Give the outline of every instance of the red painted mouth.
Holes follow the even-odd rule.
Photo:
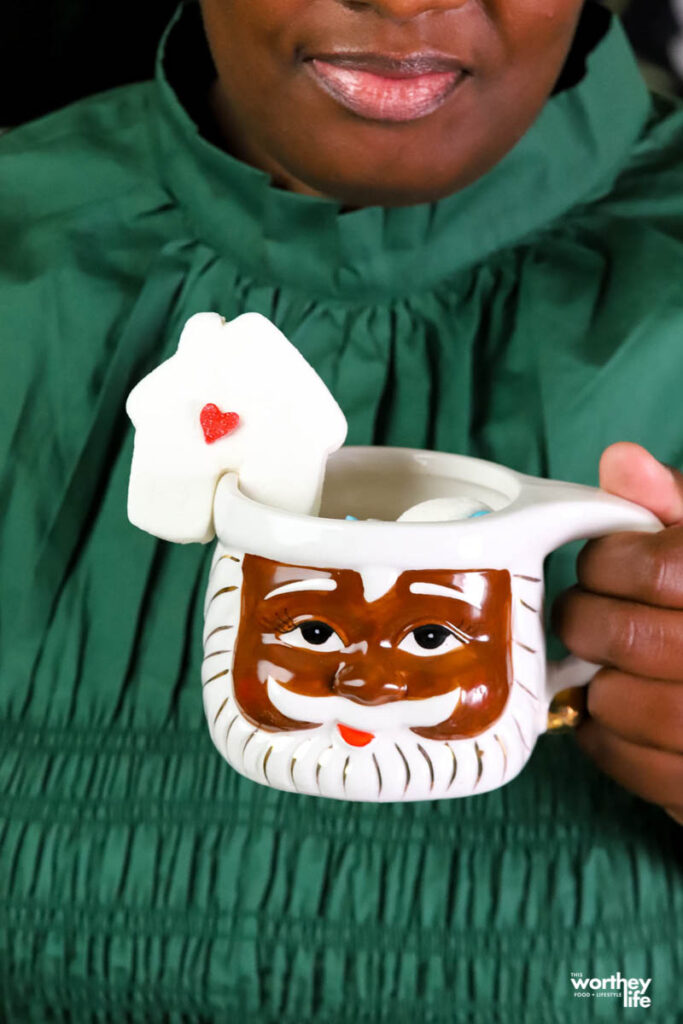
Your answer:
[[[360,747],[366,746],[374,738],[374,734],[349,727],[338,722],[337,727],[342,738],[350,745]]]

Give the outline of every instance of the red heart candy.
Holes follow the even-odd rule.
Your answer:
[[[199,417],[206,443],[210,444],[232,433],[240,425],[240,416],[235,412],[222,412],[214,403],[208,403],[202,409]]]

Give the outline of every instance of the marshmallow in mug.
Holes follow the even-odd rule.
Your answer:
[[[412,506],[401,514],[398,518],[397,522],[440,522],[455,521],[476,518],[490,513],[492,509],[483,502],[467,496],[455,496],[430,499]]]
[[[461,496],[453,498],[443,498],[429,499],[409,508],[398,517],[397,522],[444,522],[475,518],[488,514],[493,511],[484,503],[468,497]],[[361,521],[355,516],[346,514],[345,521]],[[379,520],[366,520],[376,522]]]

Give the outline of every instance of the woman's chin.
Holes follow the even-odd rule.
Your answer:
[[[422,175],[409,176],[400,174],[366,173],[358,177],[337,177],[332,174],[318,175],[309,171],[306,180],[289,177],[285,182],[274,179],[276,183],[290,191],[305,195],[334,200],[341,203],[348,210],[371,206],[396,207],[408,207],[441,200],[465,187],[481,176],[481,172],[464,173],[454,177],[450,176],[442,181]]]

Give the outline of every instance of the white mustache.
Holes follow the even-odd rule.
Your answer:
[[[380,705],[364,705],[341,696],[313,697],[296,693],[286,688],[270,675],[267,679],[267,693],[271,702],[283,715],[296,721],[324,724],[333,721],[338,721],[351,727],[370,732],[388,729],[434,726],[450,719],[461,699],[460,686],[442,695],[416,700],[400,700]]]

